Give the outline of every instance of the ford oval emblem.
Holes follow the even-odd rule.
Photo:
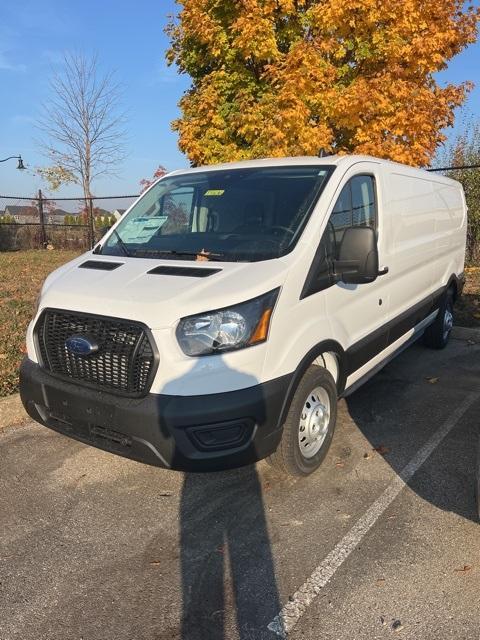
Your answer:
[[[84,356],[90,355],[98,351],[99,347],[98,343],[92,337],[83,335],[73,335],[65,341],[65,346],[67,350],[73,354],[77,355]]]

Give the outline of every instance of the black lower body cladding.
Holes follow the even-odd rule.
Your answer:
[[[211,471],[232,468],[255,462],[271,454],[276,448],[281,436],[280,417],[292,376],[286,376],[249,388],[231,392],[186,397],[150,394],[142,398],[127,398],[87,388],[71,382],[60,380],[27,358],[22,363],[20,374],[20,394],[26,410],[34,420],[45,426],[86,443],[119,455],[153,465],[184,471]]]

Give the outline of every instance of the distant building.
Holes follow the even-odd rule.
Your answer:
[[[44,219],[46,224],[64,224],[65,216],[69,215],[68,212],[58,208],[57,208],[52,211],[47,211],[44,215]]]
[[[3,215],[8,216],[12,216],[16,223],[23,224],[36,224],[40,223],[40,217],[38,208],[34,205],[18,206],[20,205],[6,205]],[[45,224],[63,224],[65,216],[69,213],[59,208],[57,208],[50,210],[44,207],[44,220]]]
[[[24,206],[14,205],[8,205],[5,207],[4,216],[10,216],[14,219],[16,223],[25,224],[39,223],[39,213],[37,207],[33,205]]]
[[[112,214],[115,218],[118,221],[123,215],[126,211],[126,209],[115,209],[112,213]]]

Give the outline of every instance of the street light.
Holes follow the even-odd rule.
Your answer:
[[[18,159],[18,163],[17,168],[19,170],[25,170],[26,168],[23,163],[22,157],[20,155],[18,156],[11,156],[6,158],[2,160],[0,160],[0,164],[2,162],[6,162],[7,160],[14,159]]]

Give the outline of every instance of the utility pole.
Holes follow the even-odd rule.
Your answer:
[[[93,249],[95,242],[94,221],[93,210],[93,200],[91,196],[88,199],[88,215],[89,233],[89,237],[90,249]]]

